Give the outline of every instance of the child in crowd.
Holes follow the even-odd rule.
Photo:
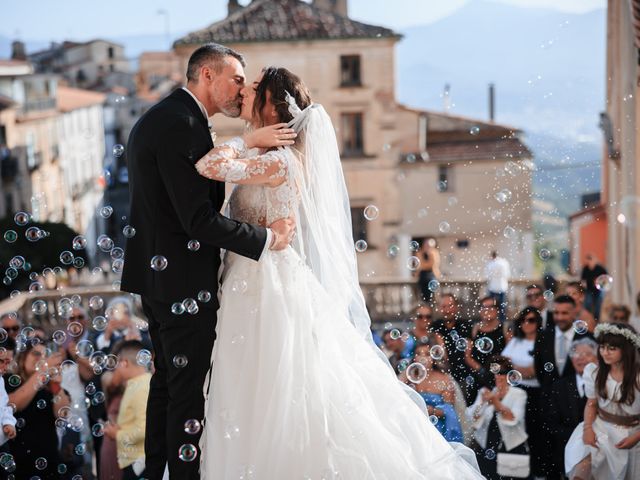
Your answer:
[[[12,362],[15,348],[15,343],[13,339],[9,337],[0,344],[0,422],[2,429],[0,436],[0,446],[4,445],[9,440],[15,438],[16,434],[16,419],[13,414],[13,409],[8,405],[9,399],[5,386],[3,377],[7,372],[9,366]]]
[[[144,349],[143,344],[136,340],[126,340],[116,346],[114,352],[118,357],[118,365],[116,370],[126,385],[119,412],[117,424],[108,423],[105,427],[104,432],[109,438],[116,440],[118,463],[123,475],[123,480],[136,480],[145,476],[144,447],[147,397],[149,393],[149,387],[151,376],[145,363],[140,361],[139,352]]]
[[[638,360],[638,351],[640,347],[640,337],[633,328],[626,324],[616,323],[606,323],[596,326],[595,336],[599,344],[598,357],[598,365],[592,364],[587,365],[584,370],[585,393],[588,399],[585,409],[584,422],[578,425],[572,435],[565,449],[565,469],[570,478],[577,480],[595,479],[630,480],[640,478],[640,364]]]

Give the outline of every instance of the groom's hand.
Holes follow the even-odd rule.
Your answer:
[[[271,250],[283,250],[290,244],[295,234],[295,221],[291,218],[285,218],[274,222],[268,227],[272,230],[273,234],[272,242],[269,248]]]
[[[256,129],[256,130],[246,133],[243,138],[248,149],[255,148],[269,148],[293,145],[297,135],[293,129],[287,127],[287,123],[281,123],[272,125]]]

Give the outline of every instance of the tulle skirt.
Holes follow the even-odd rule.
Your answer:
[[[290,248],[282,252],[266,252],[258,263],[231,253],[226,256],[210,384],[206,386],[205,424],[201,441],[201,478],[209,480],[248,479],[273,480],[356,480],[471,479],[480,478],[472,451],[459,444],[449,444],[407,394],[386,362],[378,356],[371,343],[359,335],[346,316],[341,314],[297,254]]]

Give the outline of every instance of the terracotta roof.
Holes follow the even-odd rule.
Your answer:
[[[466,161],[495,159],[504,161],[529,159],[533,157],[531,151],[521,140],[519,136],[521,132],[513,127],[471,118],[424,110],[418,110],[401,106],[402,109],[427,116],[427,143],[426,147],[428,156],[424,161],[442,163]],[[401,158],[401,163],[422,163],[420,152],[405,152]],[[414,162],[408,162],[407,157],[414,159]]]
[[[106,95],[92,91],[60,86],[57,89],[57,109],[63,112],[67,112],[105,103]]]
[[[182,45],[196,45],[209,42],[226,43],[310,40],[350,39],[365,38],[400,38],[400,35],[387,28],[365,24],[317,7],[300,0],[254,0],[251,4],[233,13],[223,20],[213,24],[206,28],[193,32],[174,42],[174,47]]]

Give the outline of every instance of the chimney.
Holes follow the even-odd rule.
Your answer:
[[[490,85],[489,83],[489,118],[491,122],[494,122],[495,118],[495,86],[492,82]]]
[[[243,8],[239,3],[238,0],[229,0],[228,3],[228,16]]]
[[[27,59],[25,46],[24,42],[16,40],[12,42],[12,49],[11,60],[25,60]]]
[[[318,8],[323,9],[344,17],[348,17],[348,0],[313,0],[313,5]]]

